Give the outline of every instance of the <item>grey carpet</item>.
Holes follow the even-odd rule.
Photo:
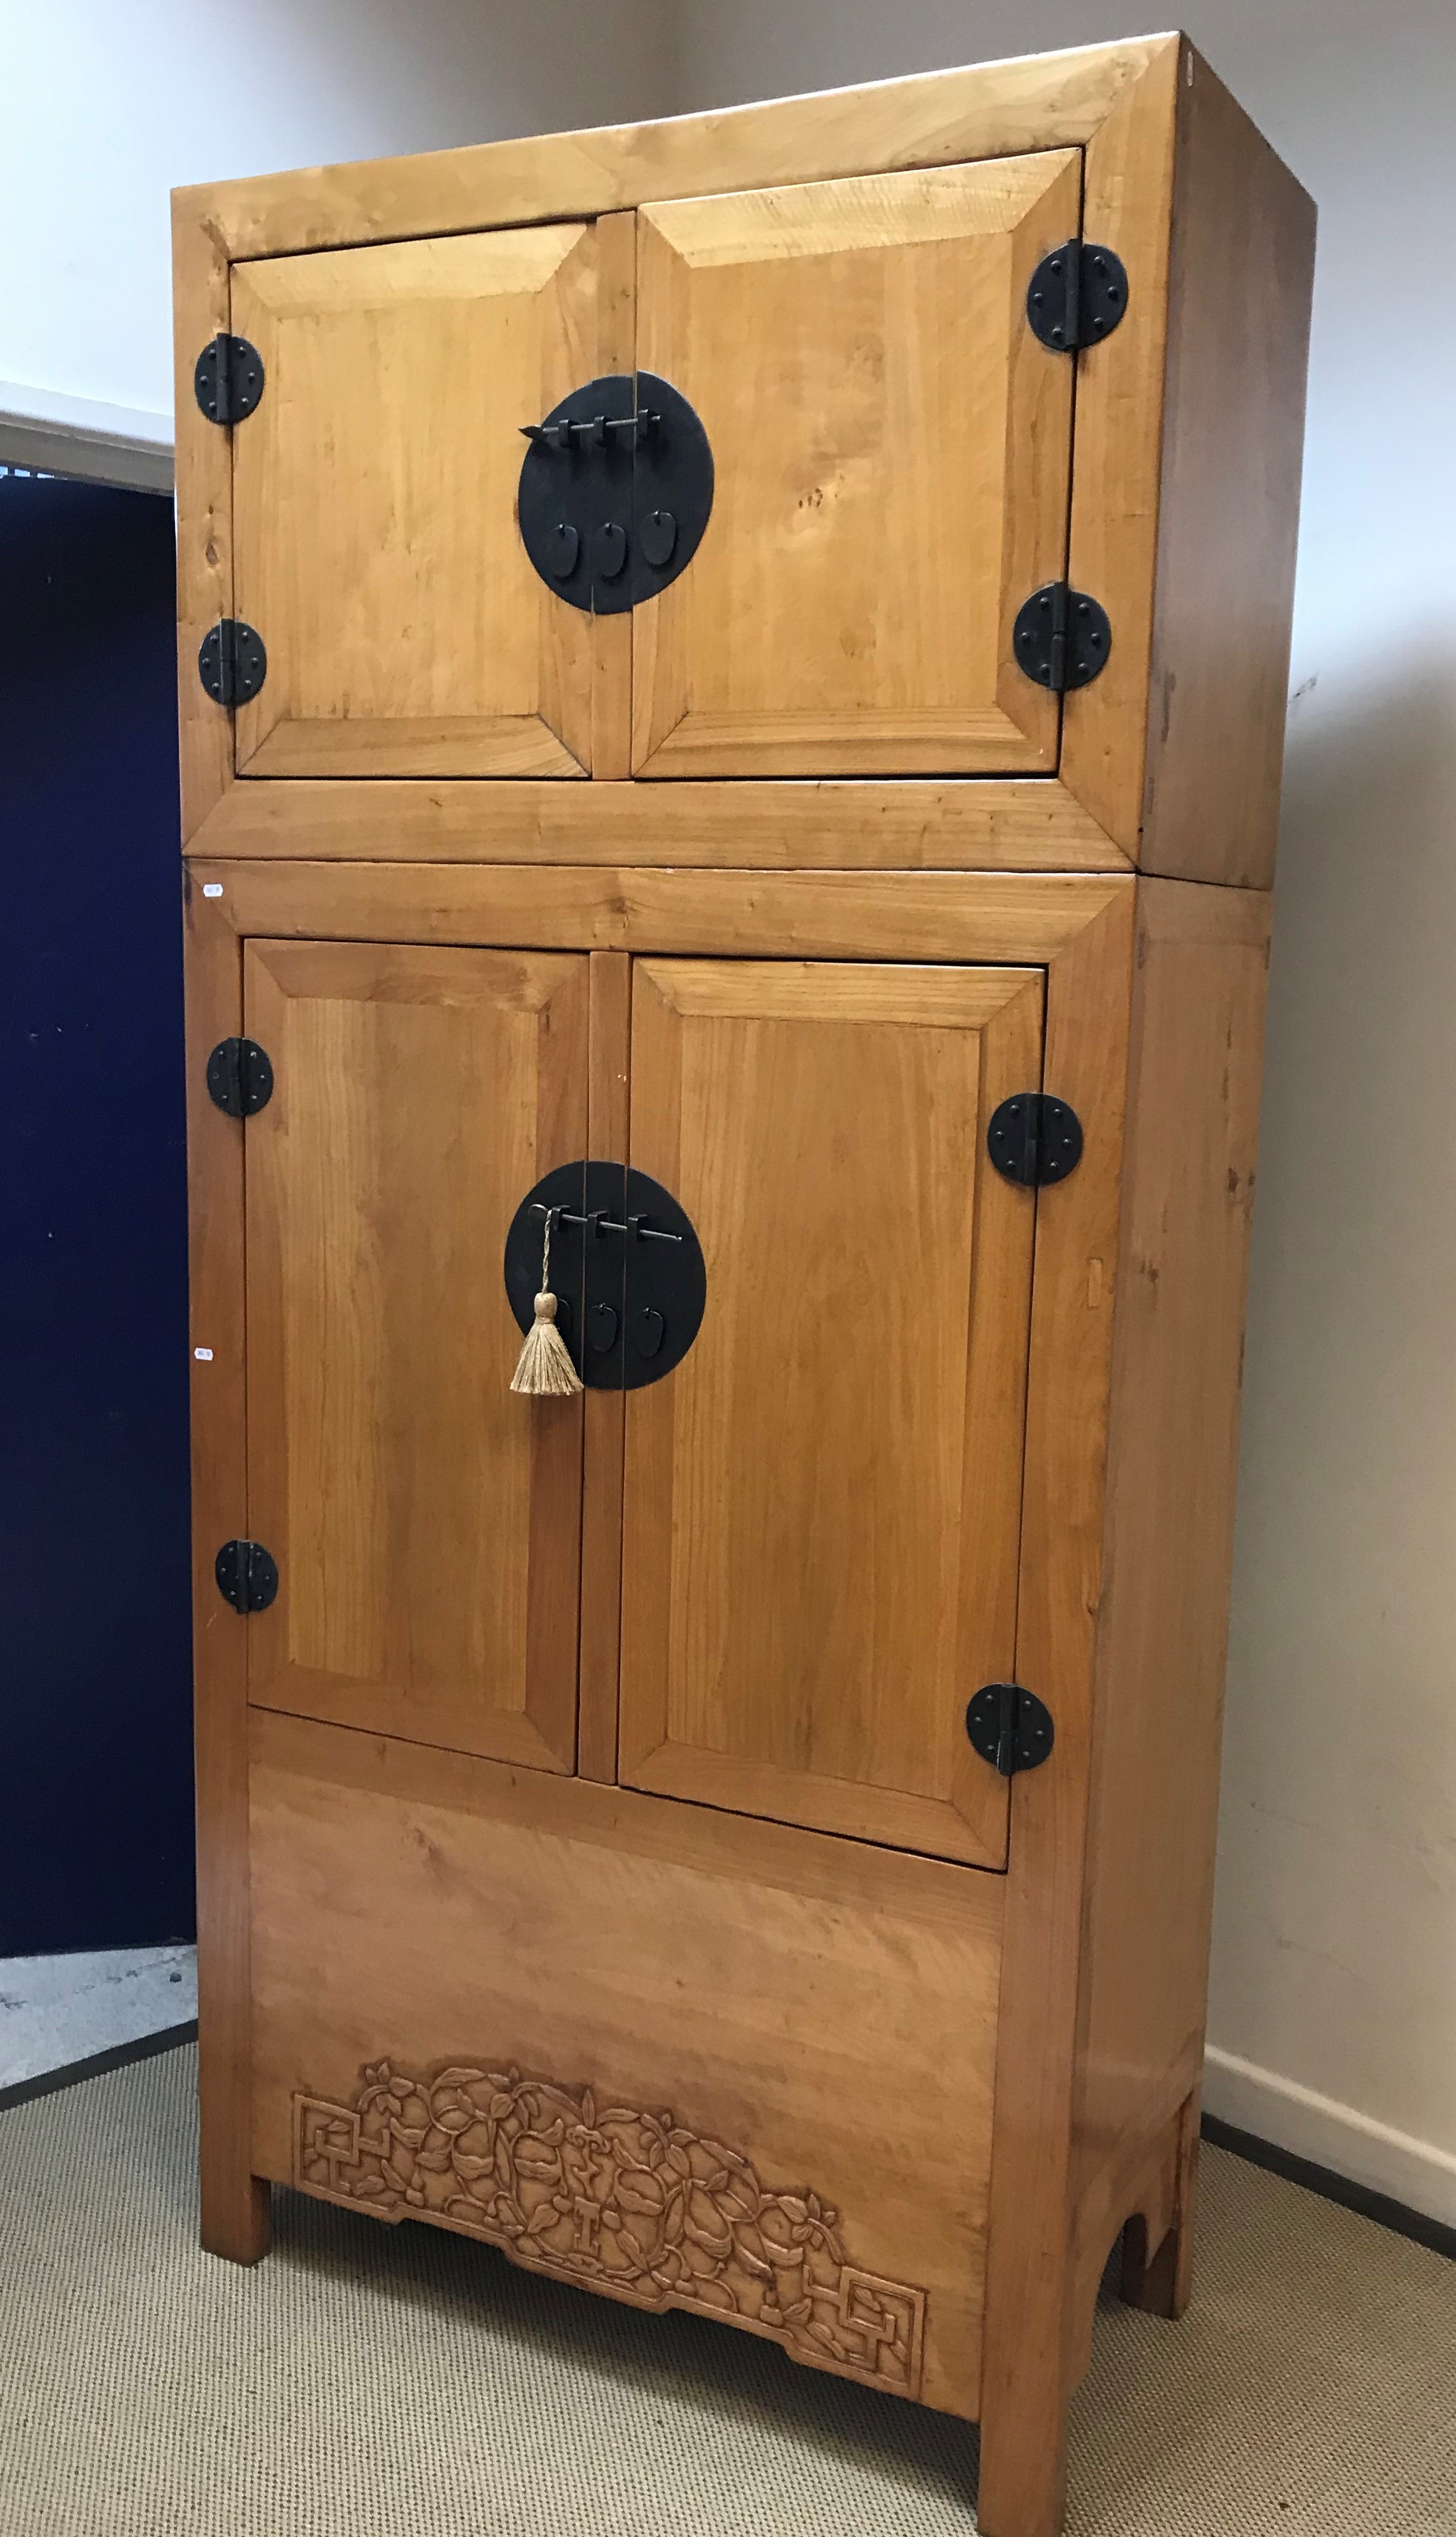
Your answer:
[[[360,2215],[280,2194],[276,2254],[251,2274],[203,2256],[195,2245],[193,2052],[180,2049],[0,2114],[0,2529],[6,2537],[968,2537],[976,2438],[966,2427],[797,2368],[772,2347],[700,2319],[647,2317],[518,2272],[493,2251],[419,2225],[387,2230]],[[1222,2153],[1207,2151],[1194,2311],[1177,2329],[1107,2303],[1075,2415],[1071,2537],[1453,2537],[1456,2521],[1456,2265]]]

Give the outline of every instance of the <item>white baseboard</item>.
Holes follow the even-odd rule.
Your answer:
[[[1211,2045],[1207,2048],[1203,2103],[1206,2113],[1446,2225],[1456,2227],[1456,2155],[1381,2123],[1356,2110]]]
[[[0,463],[156,492],[171,492],[173,480],[172,425],[170,415],[115,406],[0,379]]]

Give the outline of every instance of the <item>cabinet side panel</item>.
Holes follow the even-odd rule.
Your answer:
[[[1315,232],[1313,203],[1193,48],[1186,46],[1180,87],[1169,284],[1167,365],[1142,856],[1145,872],[1264,888],[1272,882],[1284,744]]]
[[[1114,1347],[1104,1573],[1097,1645],[1077,2156],[1082,2192],[1144,2136],[1151,2140],[1198,2082],[1205,2009],[1249,1231],[1257,1136],[1270,902],[1266,896],[1157,880],[1141,884],[1129,1081],[1128,1153]]]

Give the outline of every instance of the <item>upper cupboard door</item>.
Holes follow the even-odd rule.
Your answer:
[[[246,1124],[248,1532],[276,1556],[281,1582],[275,1602],[248,1618],[249,1695],[255,1703],[369,1731],[562,1771],[574,1768],[582,1422],[580,1398],[523,1401],[508,1390],[521,1341],[501,1280],[504,1238],[514,1209],[541,1174],[586,1151],[586,958],[396,945],[257,942],[245,951],[244,1025],[273,1061],[273,1096]]]
[[[1013,663],[1013,619],[1032,590],[1064,573],[1073,364],[1037,342],[1026,320],[1026,288],[1037,261],[1080,227],[1079,155],[1063,153],[652,205],[639,215],[637,360],[685,393],[708,432],[716,471],[713,512],[697,554],[678,581],[634,614],[633,765],[652,776],[976,774],[1055,767],[1058,704]]]
[[[632,1000],[629,1155],[688,1208],[707,1262],[707,1304],[697,1339],[671,1377],[628,1395],[620,1776],[655,1791],[996,1867],[1006,1858],[1007,1785],[967,1744],[965,1702],[984,1681],[1012,1678],[1033,1203],[989,1165],[985,1130],[998,1102],[1039,1083],[1042,976],[1030,969],[651,960],[636,964]]]
[[[232,267],[232,326],[262,354],[267,385],[257,409],[233,434],[234,614],[263,636],[268,666],[261,693],[236,713],[237,768],[254,776],[581,776],[591,763],[593,621],[553,598],[528,561],[514,520],[522,429],[601,367],[596,236],[590,226],[566,225],[284,257]]]

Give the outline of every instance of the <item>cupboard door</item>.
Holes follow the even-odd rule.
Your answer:
[[[236,716],[236,767],[254,776],[581,776],[590,764],[595,634],[591,618],[554,598],[528,562],[514,516],[526,425],[605,366],[595,232],[590,226],[566,225],[284,257],[232,267],[232,326],[261,353],[267,380],[259,406],[233,433],[234,614],[261,633],[268,657],[264,687]],[[602,673],[627,678],[627,652],[617,646]]]
[[[248,1531],[276,1556],[282,1582],[274,1604],[249,1616],[249,1698],[265,1707],[561,1772],[574,1768],[582,1425],[580,1398],[525,1401],[507,1389],[521,1342],[501,1282],[505,1229],[522,1197],[545,1171],[585,1153],[586,958],[376,944],[255,942],[245,950],[244,1027],[270,1054],[276,1089],[246,1128]]]
[[[1060,731],[1057,701],[1014,664],[1012,624],[1026,596],[1064,571],[1073,364],[1035,340],[1026,320],[1026,288],[1037,261],[1079,228],[1079,154],[1061,153],[651,205],[638,216],[638,360],[682,389],[705,424],[716,467],[713,512],[698,552],[678,581],[635,612],[633,767],[650,776],[982,773],[1053,768]]]
[[[1007,1785],[970,1750],[963,1724],[966,1700],[984,1681],[1009,1677],[1013,1661],[1033,1202],[988,1164],[984,1132],[997,1102],[1040,1082],[1042,973],[1025,969],[653,960],[636,964],[631,1014],[630,1158],[678,1196],[701,1238],[707,1268],[707,1307],[695,1345],[671,1377],[627,1397],[621,1777],[636,1787],[995,1867],[1006,1859]]]

